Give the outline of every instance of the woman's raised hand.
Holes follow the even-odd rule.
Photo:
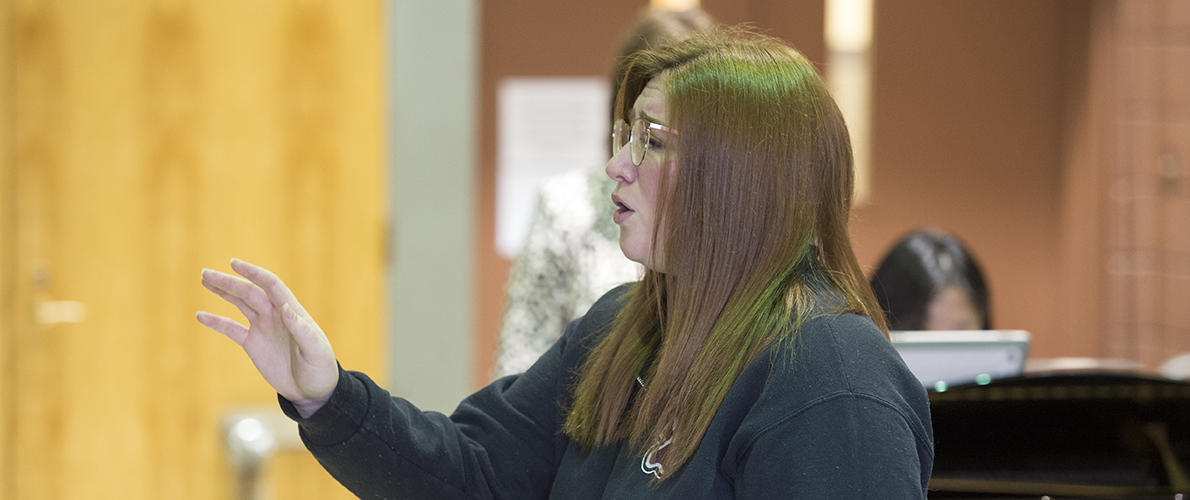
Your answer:
[[[282,396],[291,401],[303,418],[310,416],[329,399],[338,382],[338,368],[332,348],[324,333],[299,303],[290,290],[275,274],[261,267],[233,258],[231,268],[243,278],[208,269],[202,271],[202,285],[238,308],[249,322],[248,328],[229,318],[201,311],[195,315],[200,323],[227,336],[242,347],[266,381]]]

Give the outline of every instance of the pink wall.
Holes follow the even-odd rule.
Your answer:
[[[875,110],[871,202],[855,211],[853,235],[861,263],[874,267],[888,247],[904,232],[924,225],[940,227],[962,237],[982,261],[992,289],[993,327],[1027,329],[1035,335],[1035,354],[1050,356],[1059,354],[1052,341],[1058,322],[1058,240],[1060,173],[1059,136],[1062,23],[1060,3],[1021,0],[1005,2],[885,1],[878,3],[876,38]]]

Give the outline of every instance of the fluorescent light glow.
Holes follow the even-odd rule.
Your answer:
[[[873,28],[873,0],[825,0],[825,35],[828,49],[832,51],[851,52],[861,52],[866,51],[871,47]]]
[[[855,166],[855,191],[853,203],[857,205],[866,203],[870,199],[872,115],[873,34],[874,16],[874,0],[825,0],[825,22],[824,31],[827,48],[826,79],[837,104],[843,114],[849,130]]]
[[[684,11],[694,9],[700,6],[699,0],[650,0],[650,7],[654,9],[673,11]]]

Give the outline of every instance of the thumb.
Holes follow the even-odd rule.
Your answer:
[[[301,392],[318,400],[318,407],[326,400],[337,384],[338,376],[338,367],[333,350],[328,340],[316,324],[304,315],[299,314],[287,303],[282,306],[281,314],[284,325],[289,331],[296,348],[290,352],[294,381]]]
[[[290,333],[302,353],[325,353],[331,351],[329,341],[314,322],[301,314],[287,302],[282,307],[281,312],[283,323]]]

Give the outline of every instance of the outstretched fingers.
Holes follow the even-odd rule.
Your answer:
[[[262,267],[237,259],[232,258],[231,265],[233,270],[264,291],[274,307],[282,308],[287,303],[298,314],[305,315],[306,311],[298,302],[291,290],[272,272]]]
[[[204,269],[202,273],[202,279],[204,286],[230,301],[226,296],[232,297],[238,300],[239,304],[232,302],[238,306],[242,305],[253,311],[258,315],[268,313],[271,308],[271,303],[263,290],[249,281],[242,278],[218,271],[208,269]],[[255,319],[242,309],[241,310],[250,320]]]
[[[239,345],[243,346],[248,334],[248,328],[235,321],[228,318],[203,311],[196,312],[196,319],[202,324],[228,337]]]
[[[259,315],[250,307],[240,299],[211,284],[204,279],[202,283],[204,287],[221,298],[235,306],[249,321],[254,321]]]

